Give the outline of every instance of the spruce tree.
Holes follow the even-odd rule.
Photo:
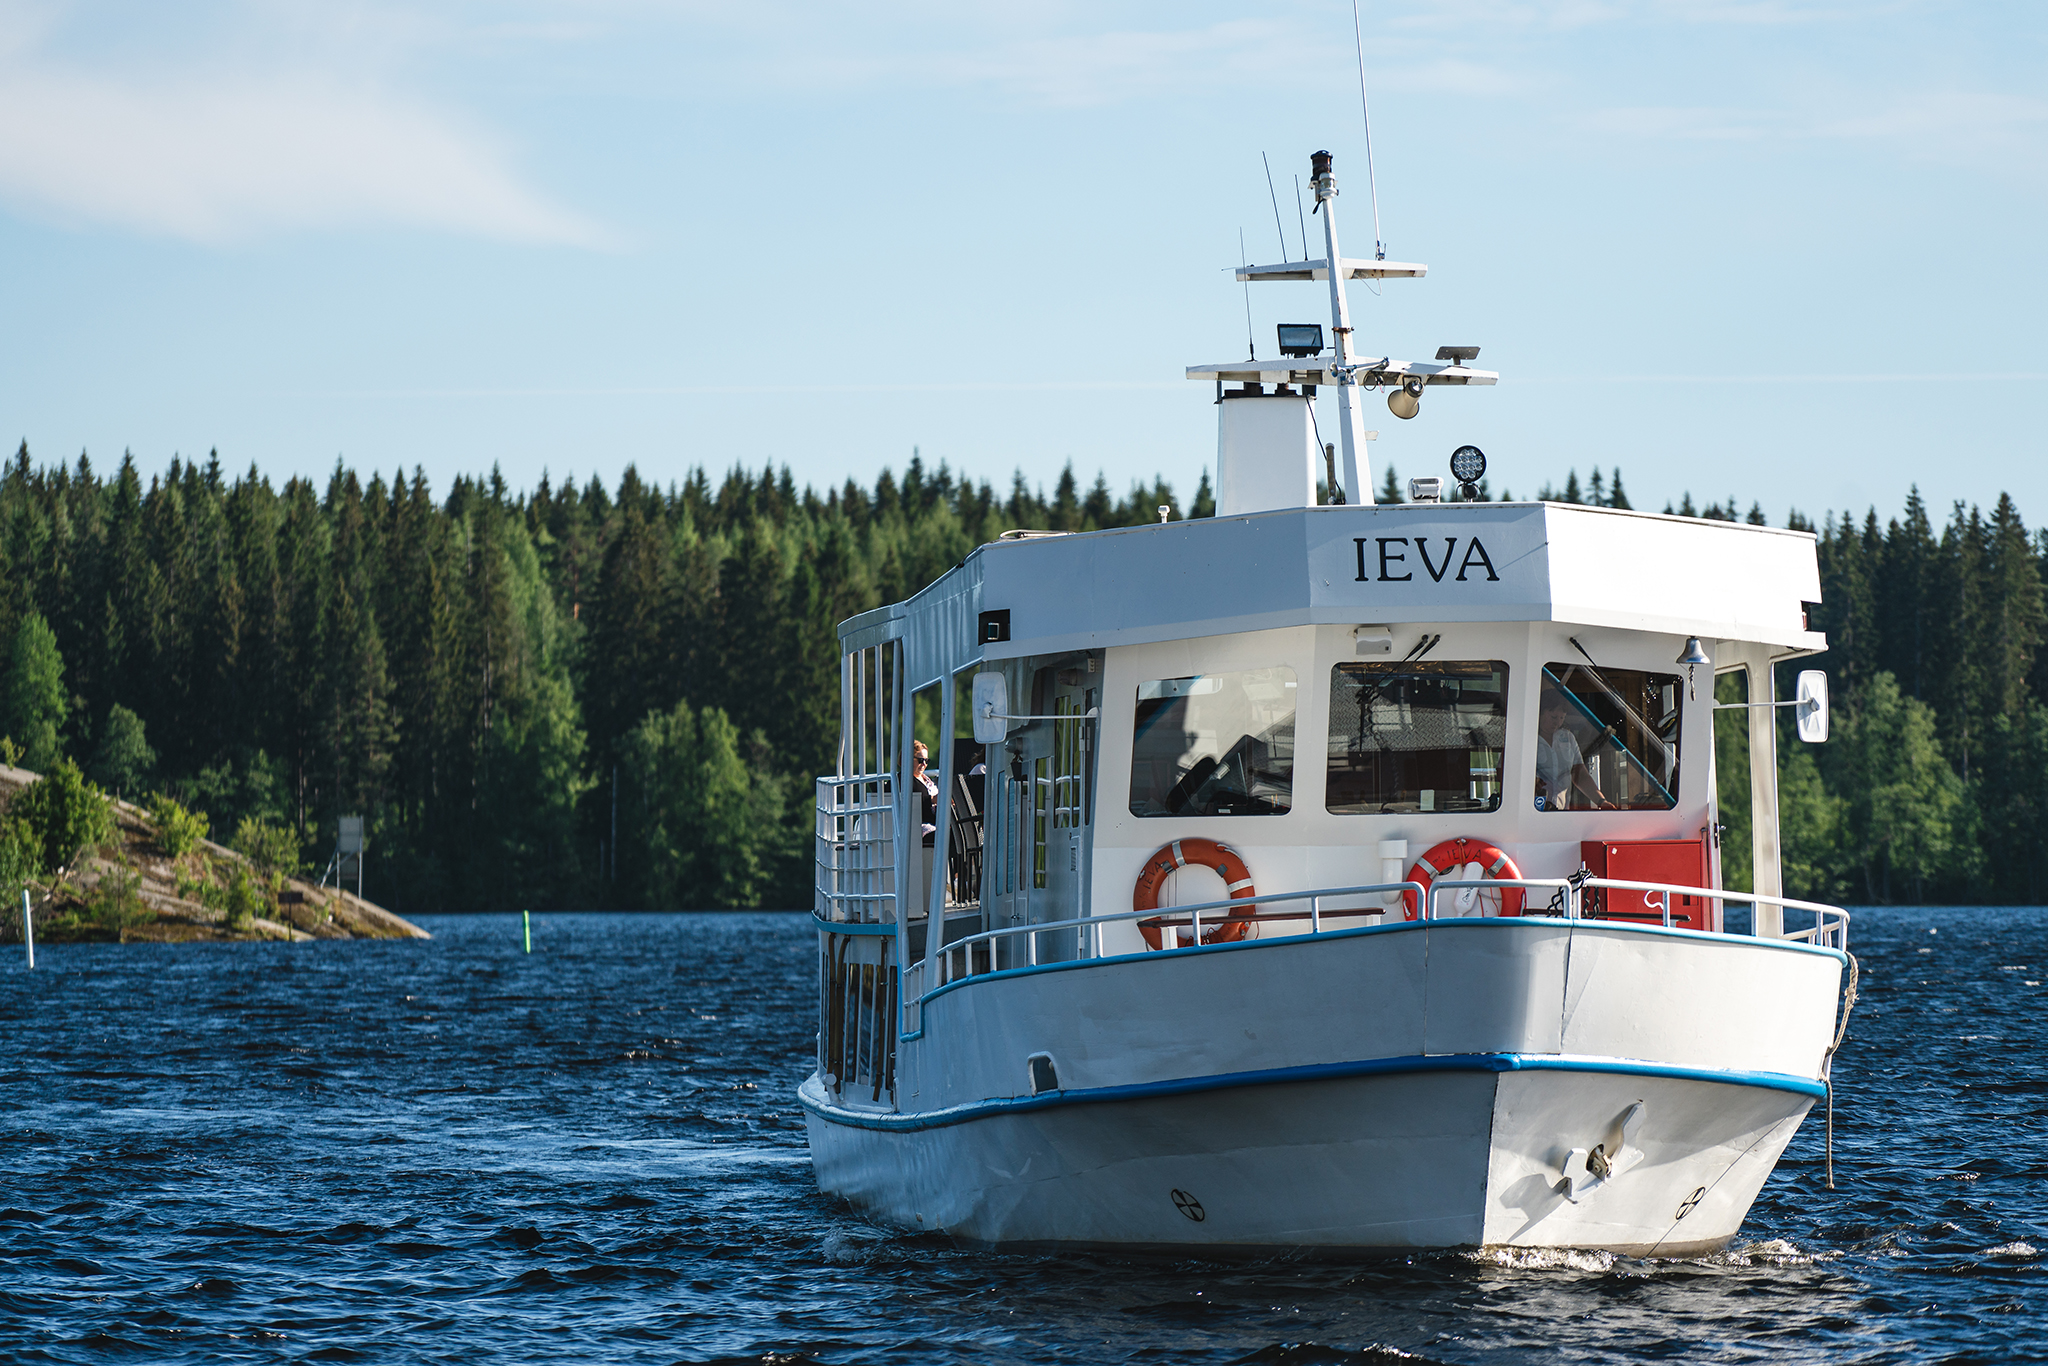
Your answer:
[[[64,665],[54,633],[41,614],[33,611],[22,617],[14,633],[7,659],[4,687],[0,687],[0,734],[10,738],[21,753],[21,765],[37,772],[47,772],[63,754],[63,733],[70,706],[63,683]]]

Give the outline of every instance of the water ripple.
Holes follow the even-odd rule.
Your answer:
[[[437,918],[432,942],[46,947],[38,973],[0,970],[0,1359],[52,1362],[559,1361],[639,1363],[1104,1362],[1324,1364],[1815,1360],[1881,1362],[2037,1359],[2048,1336],[2048,1052],[2042,1008],[2048,913],[2008,908],[1860,912],[1864,994],[1837,1069],[1836,1190],[1826,1189],[1819,1113],[1797,1137],[1733,1247],[1682,1262],[1529,1250],[1427,1255],[1349,1266],[1278,1260],[1249,1266],[979,1254],[866,1226],[815,1191],[792,1087],[806,1069],[815,986],[803,916],[540,916],[532,957],[519,952],[516,917]]]

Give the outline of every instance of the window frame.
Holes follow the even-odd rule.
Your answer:
[[[1507,759],[1513,747],[1514,720],[1513,703],[1515,663],[1500,657],[1432,660],[1373,660],[1339,659],[1331,663],[1324,729],[1324,813],[1337,817],[1375,817],[1408,818],[1439,815],[1475,817],[1494,815],[1505,807],[1507,790]],[[1419,671],[1456,665],[1483,666],[1500,681],[1500,743],[1490,751],[1495,755],[1491,805],[1420,808],[1420,785],[1416,810],[1387,810],[1385,801],[1376,809],[1352,809],[1334,804],[1333,786],[1337,775],[1335,756],[1331,752],[1340,688],[1339,677],[1349,670]],[[1476,748],[1466,748],[1465,755],[1481,752]],[[1434,753],[1456,753],[1452,750],[1439,750]]]

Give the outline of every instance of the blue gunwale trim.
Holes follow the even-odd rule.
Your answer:
[[[848,922],[827,921],[820,918],[813,912],[811,916],[815,927],[821,932],[851,936],[896,936],[896,926],[892,923]]]
[[[1515,1053],[1483,1053],[1450,1055],[1416,1055],[1261,1070],[1115,1086],[1060,1091],[1038,1096],[990,1099],[919,1114],[879,1115],[818,1104],[799,1091],[799,1100],[808,1111],[829,1122],[865,1129],[911,1131],[947,1127],[997,1115],[1069,1106],[1121,1102],[1261,1086],[1369,1076],[1446,1072],[1498,1073],[1516,1071],[1554,1071],[1611,1074],[1695,1081],[1782,1091],[1820,1099],[1827,1093],[1823,1082],[1789,1074],[1728,1071],[1619,1059]]]
[[[1214,954],[1296,946],[1375,935],[1424,932],[1433,927],[1486,927],[1504,930],[1524,926],[1562,926],[1642,935],[1678,937],[1702,942],[1825,955],[1846,966],[1847,955],[1841,950],[1801,942],[1634,924],[1629,922],[1532,916],[1512,917],[1444,917],[1428,922],[1404,922],[1276,938],[1145,951],[980,973],[944,984],[923,999],[926,1006],[945,994],[974,985],[1044,973],[1092,968],[1124,963],[1157,961],[1200,954]],[[1343,912],[1330,912],[1330,918],[1339,918]],[[822,929],[831,922],[819,922]]]

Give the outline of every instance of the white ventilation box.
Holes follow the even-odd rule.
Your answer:
[[[1320,452],[1316,446],[1308,399],[1300,393],[1244,395],[1226,391],[1219,405],[1219,441],[1217,465],[1216,513],[1223,516],[1315,505]]]

